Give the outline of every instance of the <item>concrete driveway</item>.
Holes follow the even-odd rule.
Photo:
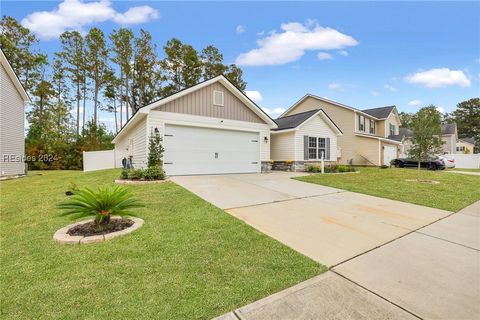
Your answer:
[[[207,176],[186,176],[172,177],[173,181],[268,235],[313,259],[327,266],[333,266],[379,246],[448,215],[450,212],[346,191],[342,190],[293,180],[291,177],[300,175],[296,173],[276,172],[267,174],[213,175]]]

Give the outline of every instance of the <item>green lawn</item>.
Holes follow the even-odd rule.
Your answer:
[[[358,168],[359,173],[345,174],[318,174],[296,178],[302,181],[319,184],[365,194],[396,200],[432,207],[452,211],[457,211],[480,199],[480,177],[468,175],[452,174],[440,171],[433,171],[421,170],[420,175],[420,179],[428,179],[439,181],[441,184],[426,184],[405,180],[418,178],[416,169],[404,169],[390,168],[386,169],[374,168]]]
[[[72,180],[80,187],[109,184],[119,173],[116,169],[93,173],[63,171],[37,172],[26,178],[1,182],[1,258],[0,295],[2,319],[174,319],[209,318],[217,316],[324,272],[326,268],[259,232],[173,183],[129,187],[147,206],[136,211],[137,215],[145,220],[145,225],[134,233],[99,244],[77,245],[59,245],[52,241],[54,231],[72,222],[65,217],[60,217],[55,205],[65,199],[64,193]]]

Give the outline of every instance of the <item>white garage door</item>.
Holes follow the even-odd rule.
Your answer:
[[[245,173],[258,172],[260,168],[259,133],[184,126],[170,125],[166,125],[165,129],[164,142],[165,151],[164,156],[164,168],[167,175],[213,174],[228,173]]]
[[[394,146],[385,145],[384,148],[384,165],[390,166],[390,161],[396,158],[397,156],[397,148]]]

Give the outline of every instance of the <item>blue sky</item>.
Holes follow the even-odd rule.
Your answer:
[[[237,62],[243,69],[248,91],[258,91],[249,94],[273,116],[288,107],[308,92],[362,109],[394,104],[402,111],[415,112],[421,105],[434,104],[450,112],[458,102],[479,95],[480,73],[480,2],[401,2],[160,2],[138,1],[98,2],[99,8],[83,8],[80,0],[67,0],[59,11],[59,1],[2,1],[2,15],[11,15],[38,33],[41,39],[40,48],[50,54],[59,48],[58,40],[50,39],[58,30],[71,29],[87,30],[95,25],[107,33],[123,24],[135,30],[143,28],[151,32],[161,54],[161,47],[169,38],[176,37],[200,50],[209,44],[216,45],[223,53],[227,63]],[[42,11],[50,14],[33,14]]]

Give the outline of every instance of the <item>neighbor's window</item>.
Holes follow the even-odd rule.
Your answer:
[[[309,137],[308,146],[308,158],[311,159],[317,159],[317,138],[315,137]]]
[[[358,128],[359,131],[365,131],[365,117],[363,115],[359,115],[359,119]]]
[[[213,104],[219,106],[224,106],[224,92],[220,91],[213,91]]]
[[[456,151],[463,151],[461,152],[465,151],[465,146],[458,146],[457,148],[456,146]]]
[[[389,126],[390,131],[390,135],[395,135],[395,125],[391,124]]]
[[[325,157],[326,159],[326,139],[324,138],[318,138],[318,159],[322,159],[322,157]]]
[[[370,128],[369,130],[370,134],[375,134],[375,122],[374,120],[370,120]]]

